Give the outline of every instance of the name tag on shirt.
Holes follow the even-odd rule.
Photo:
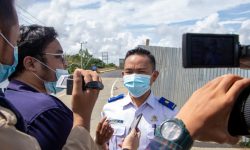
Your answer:
[[[123,120],[115,119],[109,119],[109,123],[112,124],[117,124],[120,123],[118,124],[123,124],[124,121]]]

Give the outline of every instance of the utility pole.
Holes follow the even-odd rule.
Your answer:
[[[105,64],[108,64],[108,52],[102,52],[102,61],[107,63]]]
[[[87,41],[84,41],[80,43],[81,45],[81,50],[80,48],[81,55],[80,53],[81,59],[81,69],[83,69],[83,44],[87,44]]]

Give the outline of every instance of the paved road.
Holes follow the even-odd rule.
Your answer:
[[[122,70],[113,70],[115,71],[106,72],[101,74],[101,77],[104,78],[121,78],[122,76]]]
[[[100,116],[103,106],[107,101],[111,94],[116,95],[120,94],[121,93],[127,93],[127,91],[123,86],[123,84],[121,76],[120,77],[121,72],[119,69],[118,71],[114,71],[101,74],[103,83],[105,87],[100,93],[97,101],[92,114],[91,121],[91,130],[90,132],[93,138],[95,135],[95,130],[98,123],[101,118]],[[214,143],[208,143],[200,142],[196,142],[193,147],[192,150],[241,150],[244,148],[236,148],[229,145],[222,145]],[[63,93],[64,94],[59,95],[60,99],[69,107],[71,107],[70,100],[71,97],[66,95]]]

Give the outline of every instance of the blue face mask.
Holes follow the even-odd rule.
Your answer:
[[[14,72],[16,67],[18,63],[18,48],[17,46],[13,46],[5,37],[0,31],[0,36],[2,36],[2,37],[14,50],[14,61],[12,65],[5,65],[0,63],[0,82],[4,81],[5,80]]]
[[[56,94],[57,93],[61,92],[63,89],[63,88],[56,87],[57,83],[57,81],[53,81],[55,82],[44,82],[44,85],[46,89],[48,92]],[[61,77],[59,76],[65,75],[69,75],[68,71],[63,69],[56,69],[56,74],[57,80]]]
[[[37,59],[34,60],[36,60],[46,67],[52,71],[56,73],[56,75],[57,81],[49,82],[42,79],[37,75],[36,76],[41,80],[44,82],[45,89],[46,89],[48,93],[53,93],[55,94],[62,91],[64,89],[62,88],[56,87],[58,79],[61,77],[59,76],[65,75],[69,75],[68,71],[63,69],[58,69],[54,70],[47,65]]]
[[[150,75],[140,74],[132,74],[130,75],[125,75],[123,78],[124,82],[124,86],[128,89],[129,92],[132,96],[137,98],[141,96],[147,92],[149,89],[150,91],[150,77],[151,77]]]

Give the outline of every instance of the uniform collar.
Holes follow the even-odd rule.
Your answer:
[[[155,108],[156,108],[157,99],[155,97],[152,91],[151,92],[149,96],[146,101],[146,103],[154,109]]]
[[[38,92],[38,91],[30,86],[29,85],[17,80],[11,80],[7,88],[8,89],[14,90],[17,91],[27,91]]]
[[[134,105],[132,102],[131,97],[130,99],[129,92],[124,99],[124,101],[122,101],[122,106],[125,107],[130,105]]]
[[[148,105],[154,109],[156,105],[157,100],[156,99],[152,91],[151,92],[150,94],[144,103],[139,107],[142,107],[144,105]],[[122,103],[123,108],[129,107],[130,106],[134,106],[134,105],[130,96],[129,93],[128,93],[124,99],[123,104]]]

